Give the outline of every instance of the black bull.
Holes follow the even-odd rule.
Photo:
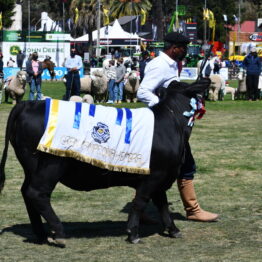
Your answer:
[[[45,101],[37,102],[27,101],[17,105],[12,109],[7,123],[5,145],[0,167],[0,192],[4,186],[5,176],[4,169],[7,155],[9,140],[14,148],[16,155],[24,170],[25,178],[21,190],[33,230],[39,241],[43,242],[47,241],[47,234],[44,228],[41,217],[47,221],[53,234],[53,241],[59,245],[64,245],[64,232],[62,224],[52,208],[50,201],[51,194],[58,182],[72,189],[86,191],[117,186],[129,186],[136,189],[136,195],[133,201],[127,224],[128,240],[133,243],[139,242],[138,229],[140,215],[144,210],[150,198],[159,210],[163,225],[171,237],[178,237],[180,233],[170,216],[168,209],[168,204],[166,192],[179,175],[181,166],[183,164],[186,148],[190,149],[188,142],[192,127],[188,127],[188,118],[183,116],[183,112],[191,110],[190,99],[198,94],[202,94],[211,81],[203,79],[190,85],[184,83],[172,82],[169,88],[161,88],[157,90],[157,94],[160,98],[160,103],[151,108],[155,118],[155,122],[150,164],[150,175],[145,175],[111,172],[71,158],[60,157],[37,151],[37,146],[44,132]]]

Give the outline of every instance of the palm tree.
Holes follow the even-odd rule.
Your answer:
[[[146,13],[151,10],[152,5],[150,1],[148,0],[113,0],[110,9],[110,16],[113,20],[114,19],[124,16],[137,15],[142,15]]]
[[[11,0],[0,0],[0,4],[1,8],[0,12],[1,14],[1,26],[0,31],[2,28],[3,27],[8,28],[12,26],[13,20],[11,19],[14,14],[15,14],[14,10],[16,2],[17,1]]]
[[[87,33],[89,37],[89,54],[92,55],[93,51],[93,41],[92,32],[97,29],[97,21],[98,1],[96,0],[72,0],[71,4],[70,5],[70,16],[74,22],[74,28],[73,33],[74,37],[76,37]],[[101,5],[100,7],[102,12],[103,7],[109,9],[111,4],[112,0],[101,0]],[[102,24],[103,17],[101,14],[101,21],[100,21]]]
[[[97,20],[96,16],[97,8],[97,1],[95,0],[88,0],[90,1],[82,0],[72,0],[70,7],[70,17],[73,19],[74,23],[74,28],[73,32],[74,36],[75,37],[88,33],[89,39],[89,52],[91,56],[93,51],[92,42],[93,42],[92,33],[96,28]]]

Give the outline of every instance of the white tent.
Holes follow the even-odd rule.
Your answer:
[[[37,31],[51,31],[62,32],[62,28],[58,25],[58,23],[54,21],[49,17],[47,12],[42,12],[41,15],[41,20],[40,18],[41,24],[41,28]]]
[[[107,38],[112,29],[112,26],[105,26],[100,29],[100,38]],[[75,39],[73,40],[76,42],[86,42],[90,39],[89,38],[88,34],[86,34],[82,36]],[[93,40],[96,40],[97,38],[97,30],[96,30],[92,32]]]
[[[140,38],[137,34],[129,33],[123,30],[117,19],[114,23],[112,26],[106,26],[101,28],[100,31],[100,38],[103,39],[140,39]],[[89,34],[87,34],[73,40],[76,42],[85,42],[89,40],[88,35]],[[97,30],[92,32],[93,37],[93,41],[97,39]]]

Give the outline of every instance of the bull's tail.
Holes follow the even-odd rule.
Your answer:
[[[8,120],[6,128],[5,141],[5,146],[3,152],[1,161],[0,166],[0,194],[2,190],[3,190],[5,181],[5,165],[7,157],[9,141],[11,137],[11,133],[14,127],[15,121],[17,117],[22,110],[23,106],[24,108],[24,103],[19,103],[21,104],[17,104],[11,111]]]

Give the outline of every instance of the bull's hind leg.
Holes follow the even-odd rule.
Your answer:
[[[34,207],[32,201],[27,197],[26,193],[28,188],[29,182],[26,175],[26,178],[22,186],[21,190],[27,210],[28,214],[32,227],[34,233],[37,237],[39,243],[42,243],[46,241],[47,239],[47,234],[44,228],[43,223],[41,217],[39,213]]]
[[[173,238],[176,238],[181,237],[181,234],[179,230],[174,223],[170,215],[170,213],[168,207],[168,203],[166,193],[165,191],[160,191],[162,192],[157,191],[152,197],[152,200],[154,204],[155,204],[159,211],[161,218],[163,224],[165,229],[164,231],[167,231],[169,236]]]
[[[50,227],[51,232],[54,232],[54,243],[60,246],[65,247],[65,242],[64,238],[65,236],[63,226],[61,222],[55,213],[52,207],[50,202],[51,194],[63,173],[63,168],[61,162],[62,160],[54,156],[49,155],[44,159],[39,160],[39,164],[36,171],[32,177],[29,185],[26,191],[26,197],[30,200],[34,207],[39,213],[47,222]]]

